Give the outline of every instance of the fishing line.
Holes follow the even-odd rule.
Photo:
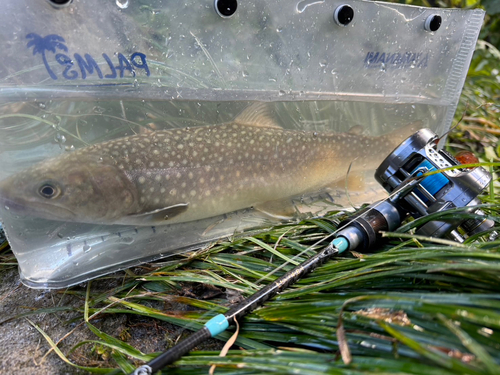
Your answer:
[[[360,212],[357,215],[355,214],[345,221],[333,232],[324,237],[311,245],[294,256],[288,261],[286,261],[282,264],[255,282],[257,284],[261,282],[278,271],[285,267],[293,261],[296,260],[304,254],[309,251],[316,247],[323,242],[329,240],[334,236],[338,234],[338,232],[352,224],[356,220],[360,218],[361,216],[366,214],[366,212]],[[406,191],[408,187],[402,186],[401,188],[396,190],[389,194],[389,196],[384,199],[372,204],[372,208],[376,208],[380,205],[385,201],[393,198],[401,194]],[[425,175],[413,177],[407,180],[408,185],[412,181],[419,181],[424,179],[427,175],[423,174]],[[409,188],[413,188],[413,186],[416,182],[409,186]],[[339,216],[343,214],[338,214]]]

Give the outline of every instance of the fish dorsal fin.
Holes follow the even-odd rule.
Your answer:
[[[265,127],[282,128],[278,124],[273,115],[267,103],[261,102],[257,102],[245,108],[234,120],[235,123],[242,125],[249,125],[254,126]]]
[[[170,206],[143,213],[127,216],[132,221],[137,222],[142,224],[146,224],[163,223],[176,216],[184,212],[188,209],[188,203],[181,203],[174,205]]]

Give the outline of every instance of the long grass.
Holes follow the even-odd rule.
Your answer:
[[[395,236],[369,254],[352,253],[332,260],[240,322],[241,330],[233,350],[225,357],[219,357],[216,351],[195,353],[182,359],[164,373],[189,374],[208,370],[208,365],[217,364],[217,373],[253,374],[258,373],[291,374],[341,373],[354,374],[374,373],[435,374],[496,374],[500,357],[500,298],[497,291],[500,280],[500,255],[497,242],[478,241],[456,246],[435,245],[434,241],[411,238],[403,242]],[[166,322],[183,328],[187,331],[199,329],[208,318],[229,308],[229,300],[248,296],[293,266],[287,265],[267,278],[268,273],[286,262],[258,243],[265,243],[283,254],[293,256],[334,230],[338,217],[327,217],[278,227],[250,238],[243,238],[231,243],[221,243],[192,257],[169,261],[146,272],[136,269],[129,272],[122,286],[103,291],[89,284],[87,289],[75,288],[64,293],[81,294],[82,308],[68,308],[79,313],[81,317],[71,320],[85,325],[96,335],[96,340],[81,342],[64,354],[41,328],[36,327],[61,359],[89,372],[111,373],[116,366],[125,372],[155,356],[127,343],[127,336],[102,331],[93,323],[105,314],[109,316],[132,315],[148,322],[157,321]],[[106,354],[94,367],[70,359],[76,351],[95,351],[97,347]],[[198,299],[195,293],[200,284],[215,293],[206,299]],[[23,315],[61,312],[64,306],[57,309],[35,310]],[[172,312],[161,307],[166,303],[175,303],[177,310]],[[228,333],[218,337],[222,342],[230,338]],[[163,338],[165,347],[174,344]],[[129,326],[129,334],[134,335],[134,328]],[[499,208],[494,203],[492,213]]]

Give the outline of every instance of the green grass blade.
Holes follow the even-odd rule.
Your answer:
[[[465,347],[472,353],[487,367],[488,373],[492,374],[496,374],[499,372],[500,364],[496,363],[495,361],[482,346],[478,344],[475,340],[457,325],[450,320],[446,318],[443,314],[438,314],[438,318],[449,328],[451,332],[457,336]]]
[[[72,366],[79,369],[88,371],[88,372],[100,374],[107,374],[115,369],[103,368],[90,367],[80,366],[75,364],[68,360],[66,357],[49,336],[39,327],[28,319],[27,320],[33,327],[39,331],[54,351],[63,361]]]

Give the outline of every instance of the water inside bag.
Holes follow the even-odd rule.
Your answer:
[[[15,249],[21,272],[30,276],[23,279],[25,283],[37,287],[49,277],[57,281],[46,286],[58,287],[88,279],[105,272],[112,263],[113,269],[125,268],[137,263],[160,258],[166,255],[199,247],[203,244],[224,237],[231,237],[253,229],[277,224],[281,221],[250,207],[201,220],[184,223],[145,226],[103,225],[56,221],[16,214],[8,206],[0,207],[1,217],[10,234],[11,244]],[[3,105],[4,126],[2,130],[0,162],[13,168],[3,168],[0,180],[42,160],[107,140],[165,129],[188,128],[232,122],[230,121],[252,102],[138,101],[99,101],[50,100],[42,102],[16,102]],[[267,104],[281,127],[291,130],[301,130],[317,133],[320,138],[324,133],[356,131],[361,134],[385,134],[398,131],[401,123],[413,122],[419,127],[437,127],[431,120],[441,118],[447,108],[429,105],[318,101],[276,102]],[[382,190],[373,180],[373,169],[367,167],[363,174],[362,189],[350,191],[347,197],[341,182],[337,188],[311,192],[295,197],[286,197],[296,210],[295,220],[322,214],[346,205],[371,201],[381,196]],[[366,163],[362,160],[346,160],[346,168],[349,163]],[[378,164],[385,155],[374,155]],[[362,126],[368,122],[371,127],[366,129]],[[354,147],[346,143],[345,148]]]

